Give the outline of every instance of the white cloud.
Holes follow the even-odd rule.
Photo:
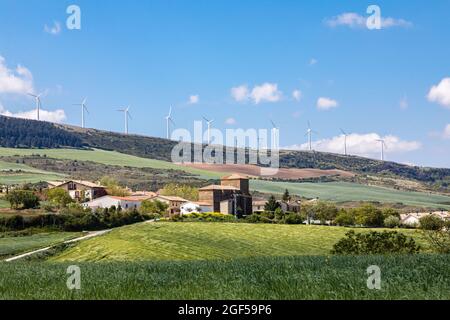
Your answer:
[[[309,64],[310,65],[314,65],[318,63],[318,60],[314,58],[311,58]]]
[[[438,103],[439,104],[445,107],[450,109],[450,77],[448,77],[441,80],[440,83],[432,87],[429,92],[427,97],[429,101]]]
[[[445,128],[443,134],[443,138],[446,139],[450,139],[450,124],[448,124]]]
[[[55,21],[52,26],[49,27],[47,24],[44,27],[44,31],[52,35],[58,35],[60,34],[62,29],[61,28],[61,24],[59,22]]]
[[[0,55],[0,94],[26,94],[29,92],[34,92],[33,83],[33,77],[31,72],[26,68],[20,65],[17,66],[15,70],[12,70],[7,67],[5,59]]]
[[[339,105],[337,101],[329,98],[324,97],[320,97],[317,101],[317,108],[320,110],[330,110],[330,109],[338,107]]]
[[[234,87],[231,90],[231,95],[236,101],[241,102],[247,100],[249,97],[249,91],[247,85],[240,85],[242,86]]]
[[[241,102],[249,100],[252,100],[255,104],[259,104],[263,102],[277,102],[281,100],[282,96],[282,92],[278,90],[278,85],[273,83],[265,83],[263,84],[254,86],[250,93],[247,85],[242,85],[231,89],[231,95],[236,101]]]
[[[229,125],[233,125],[237,123],[236,119],[231,117],[231,118],[226,119],[225,124]]]
[[[60,109],[54,111],[50,111],[42,109],[40,109],[40,120],[52,122],[57,123],[61,123],[66,120],[66,115],[64,110]],[[11,112],[7,110],[0,104],[0,115],[11,117],[36,120],[36,111],[35,109],[28,111],[23,111],[25,112],[20,111],[16,113]]]
[[[376,133],[360,134],[355,133],[347,135],[347,150],[349,154],[357,155],[367,157],[378,157],[381,151],[379,139],[384,139],[387,146],[385,150],[386,154],[393,153],[402,153],[415,151],[421,148],[421,143],[416,141],[409,141],[403,140],[396,136],[392,135],[388,135],[383,137]],[[344,153],[344,136],[343,135],[325,139],[324,139],[313,142],[313,149],[317,151],[336,153]],[[286,149],[299,150],[308,150],[308,142],[300,145],[287,146]]]
[[[200,99],[199,95],[191,95],[189,98],[189,104],[195,104],[199,103]]]
[[[292,94],[292,97],[295,99],[293,100],[300,101],[302,97],[302,93],[301,91],[297,89],[298,90],[294,90]]]
[[[326,25],[333,28],[340,26],[346,26],[352,28],[367,28],[367,18],[368,18],[353,12],[346,12],[348,13],[343,13],[337,16],[325,20]],[[381,17],[381,28],[402,27],[412,27],[413,25],[412,23],[403,19],[398,19],[390,17],[385,18]]]
[[[277,84],[269,83],[264,83],[264,84],[257,86],[254,87],[250,95],[251,98],[255,104],[258,104],[262,102],[276,102],[280,100],[282,96],[282,92],[278,90],[278,86]]]

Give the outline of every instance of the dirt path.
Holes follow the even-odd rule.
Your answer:
[[[73,239],[65,241],[61,244],[68,244],[77,242],[95,237],[103,235],[111,231],[111,229],[106,230],[92,232],[89,232],[87,235]],[[54,247],[55,245],[43,248],[26,253],[15,256],[4,260],[6,262],[10,262],[18,260],[35,254],[38,253],[47,251]]]

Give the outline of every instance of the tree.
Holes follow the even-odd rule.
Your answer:
[[[354,210],[354,211],[356,218],[356,224],[365,225],[363,226],[372,227],[379,227],[383,226],[384,221],[383,212],[371,204],[367,204],[355,209]]]
[[[353,226],[355,223],[355,217],[352,211],[348,211],[344,209],[341,209],[338,213],[334,221],[335,223],[336,224],[340,226]]]
[[[52,204],[57,206],[60,208],[64,208],[69,204],[73,202],[73,199],[72,199],[67,191],[61,188],[55,188],[48,190],[47,195],[48,199]]]
[[[112,196],[114,196],[125,197],[130,195],[129,191],[126,189],[121,187],[116,179],[112,177],[108,176],[103,176],[100,180],[100,184],[106,187],[107,193]]]
[[[194,187],[187,185],[182,185],[171,183],[166,185],[165,186],[161,191],[161,195],[173,196],[177,196],[191,201],[198,201],[199,193],[198,189]]]
[[[164,202],[157,200],[143,200],[141,204],[139,211],[142,213],[149,214],[158,214],[163,215],[167,212],[168,206],[168,204]]]
[[[395,228],[400,226],[400,219],[398,217],[394,216],[390,216],[386,218],[385,218],[384,222],[384,226],[388,228]]]
[[[334,204],[321,201],[314,205],[312,210],[315,212],[315,217],[321,221],[321,223],[324,223],[328,221],[333,221],[336,217],[338,213],[338,209],[337,208]]]
[[[274,214],[276,218],[276,219],[280,220],[284,220],[285,214],[283,210],[282,211],[281,207],[279,207],[275,209]]]
[[[13,190],[7,195],[6,195],[5,199],[9,202],[12,209],[33,209],[39,206],[39,199],[32,191],[20,190]]]
[[[269,199],[266,203],[264,209],[264,210],[270,212],[276,212],[274,211],[278,208],[280,208],[280,204],[276,201],[276,199],[272,194]]]
[[[289,202],[291,199],[291,197],[288,189],[286,189],[283,195],[282,200],[285,202]]]
[[[436,231],[441,230],[444,226],[444,220],[437,216],[431,214],[420,218],[419,223],[420,221],[420,228],[423,230],[429,230]]]

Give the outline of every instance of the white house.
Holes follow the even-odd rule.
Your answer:
[[[213,212],[213,205],[205,202],[186,202],[181,205],[180,210],[181,215],[189,214],[194,213],[198,213]]]
[[[149,199],[151,197],[145,196],[132,196],[124,197],[112,196],[108,195],[90,201],[82,204],[86,208],[90,208],[94,210],[98,208],[110,208],[114,206],[117,208],[120,206],[123,210],[134,209],[138,209],[141,205],[142,201]]]
[[[443,211],[437,211],[435,212],[428,212],[416,213],[402,214],[401,217],[401,223],[405,225],[414,226],[418,226],[420,223],[420,219],[423,217],[431,215],[437,216],[443,220],[450,220],[450,216],[449,212]]]

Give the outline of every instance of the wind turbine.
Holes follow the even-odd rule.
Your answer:
[[[36,103],[37,119],[38,120],[40,120],[40,116],[41,102],[40,97],[41,97],[43,93],[36,94],[30,93],[29,93],[27,94],[35,98]]]
[[[271,123],[273,127],[271,131],[272,131],[272,145],[276,151],[279,147],[278,145],[279,139],[279,129],[276,124],[275,124],[273,120],[271,120]]]
[[[125,134],[128,134],[128,119],[132,119],[130,112],[129,113],[130,106],[126,107],[127,108],[117,110],[117,111],[122,112],[124,112],[125,120]]]
[[[319,133],[313,130],[312,130],[310,122],[308,120],[308,128],[306,134],[304,135],[309,137],[308,138],[309,151],[312,151],[312,136],[313,132],[315,134],[319,134]]]
[[[211,124],[215,121],[213,120],[209,120],[205,117],[202,118],[207,122],[208,129],[207,133],[208,139],[207,137],[208,141],[207,139],[208,146],[211,142]]]
[[[348,156],[347,155],[347,138],[348,134],[341,128],[340,130],[342,133],[344,137],[344,155]]]
[[[387,150],[387,146],[384,139],[377,139],[376,141],[380,142],[381,148],[381,161],[384,161],[384,151],[385,147]]]
[[[81,124],[82,128],[85,128],[85,117],[84,112],[86,111],[89,115],[89,112],[86,105],[87,98],[86,98],[79,104],[73,104],[76,106],[81,106]]]
[[[170,107],[168,115],[165,117],[166,121],[166,138],[169,139],[170,139],[170,123],[173,123],[174,125],[174,122],[172,118],[172,107]]]

